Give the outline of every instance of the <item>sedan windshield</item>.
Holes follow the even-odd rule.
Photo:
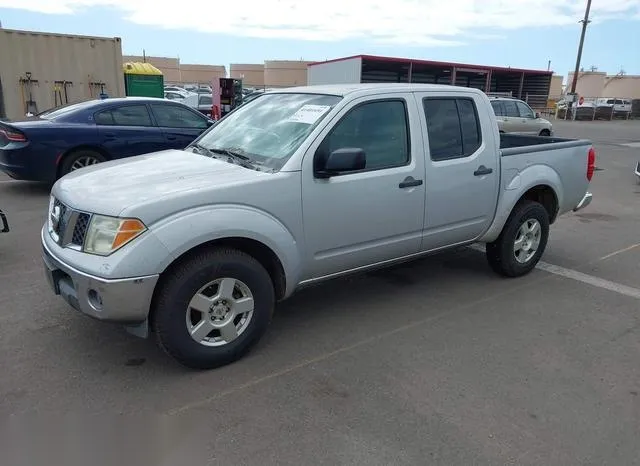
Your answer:
[[[210,154],[231,153],[242,156],[246,163],[251,163],[275,170],[279,170],[300,146],[317,125],[341,99],[337,96],[314,94],[290,93],[265,94],[238,108],[220,121],[197,141],[197,146],[208,150]]]

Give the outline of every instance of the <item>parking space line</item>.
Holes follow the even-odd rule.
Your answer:
[[[609,290],[617,293],[635,298],[640,300],[640,289],[635,288],[579,272],[578,271],[550,264],[543,262],[539,262],[536,267],[537,268],[550,273],[568,278],[588,284],[597,287]]]
[[[551,264],[539,260],[536,268],[549,273],[578,281],[587,284],[638,299],[640,299],[640,289],[635,288],[590,275],[574,270]],[[476,251],[485,252],[484,246],[477,244],[468,247]],[[600,259],[600,260],[628,250],[639,245],[635,245],[613,253]]]
[[[640,246],[640,243],[637,243],[625,248],[615,251],[600,258],[599,260],[605,260],[609,258],[617,255],[621,253],[627,252],[636,248]]]

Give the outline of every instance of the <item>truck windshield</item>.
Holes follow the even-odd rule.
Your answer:
[[[225,151],[242,155],[247,161],[270,169],[279,170],[293,154],[313,130],[339,101],[341,97],[330,95],[294,93],[280,93],[278,94],[265,94],[243,105],[228,115],[209,130],[197,141],[197,145],[217,154]]]

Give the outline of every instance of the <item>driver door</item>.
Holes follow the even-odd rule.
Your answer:
[[[420,249],[424,221],[425,191],[424,151],[416,104],[412,94],[393,94],[387,98],[359,99],[343,110],[321,134],[307,152],[303,160],[302,175],[302,194],[304,227],[308,268],[302,273],[305,280],[328,276],[417,253]],[[327,178],[317,178],[314,173],[314,157],[323,156],[339,148],[362,148],[366,157],[366,168],[356,172],[346,172]]]

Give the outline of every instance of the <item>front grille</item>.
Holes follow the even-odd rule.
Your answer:
[[[89,224],[90,219],[90,215],[85,213],[79,213],[74,227],[71,243],[81,246],[83,245],[86,234]]]
[[[58,222],[53,225],[53,231],[60,237],[64,236],[64,233],[66,228],[66,224],[68,220],[68,214],[69,212],[66,206],[57,199],[55,198],[53,206],[54,210],[59,208]]]
[[[83,245],[91,217],[91,215],[83,212],[77,211],[67,206],[59,200],[54,198],[52,206],[52,211],[49,213],[52,236],[60,246],[81,246]]]

